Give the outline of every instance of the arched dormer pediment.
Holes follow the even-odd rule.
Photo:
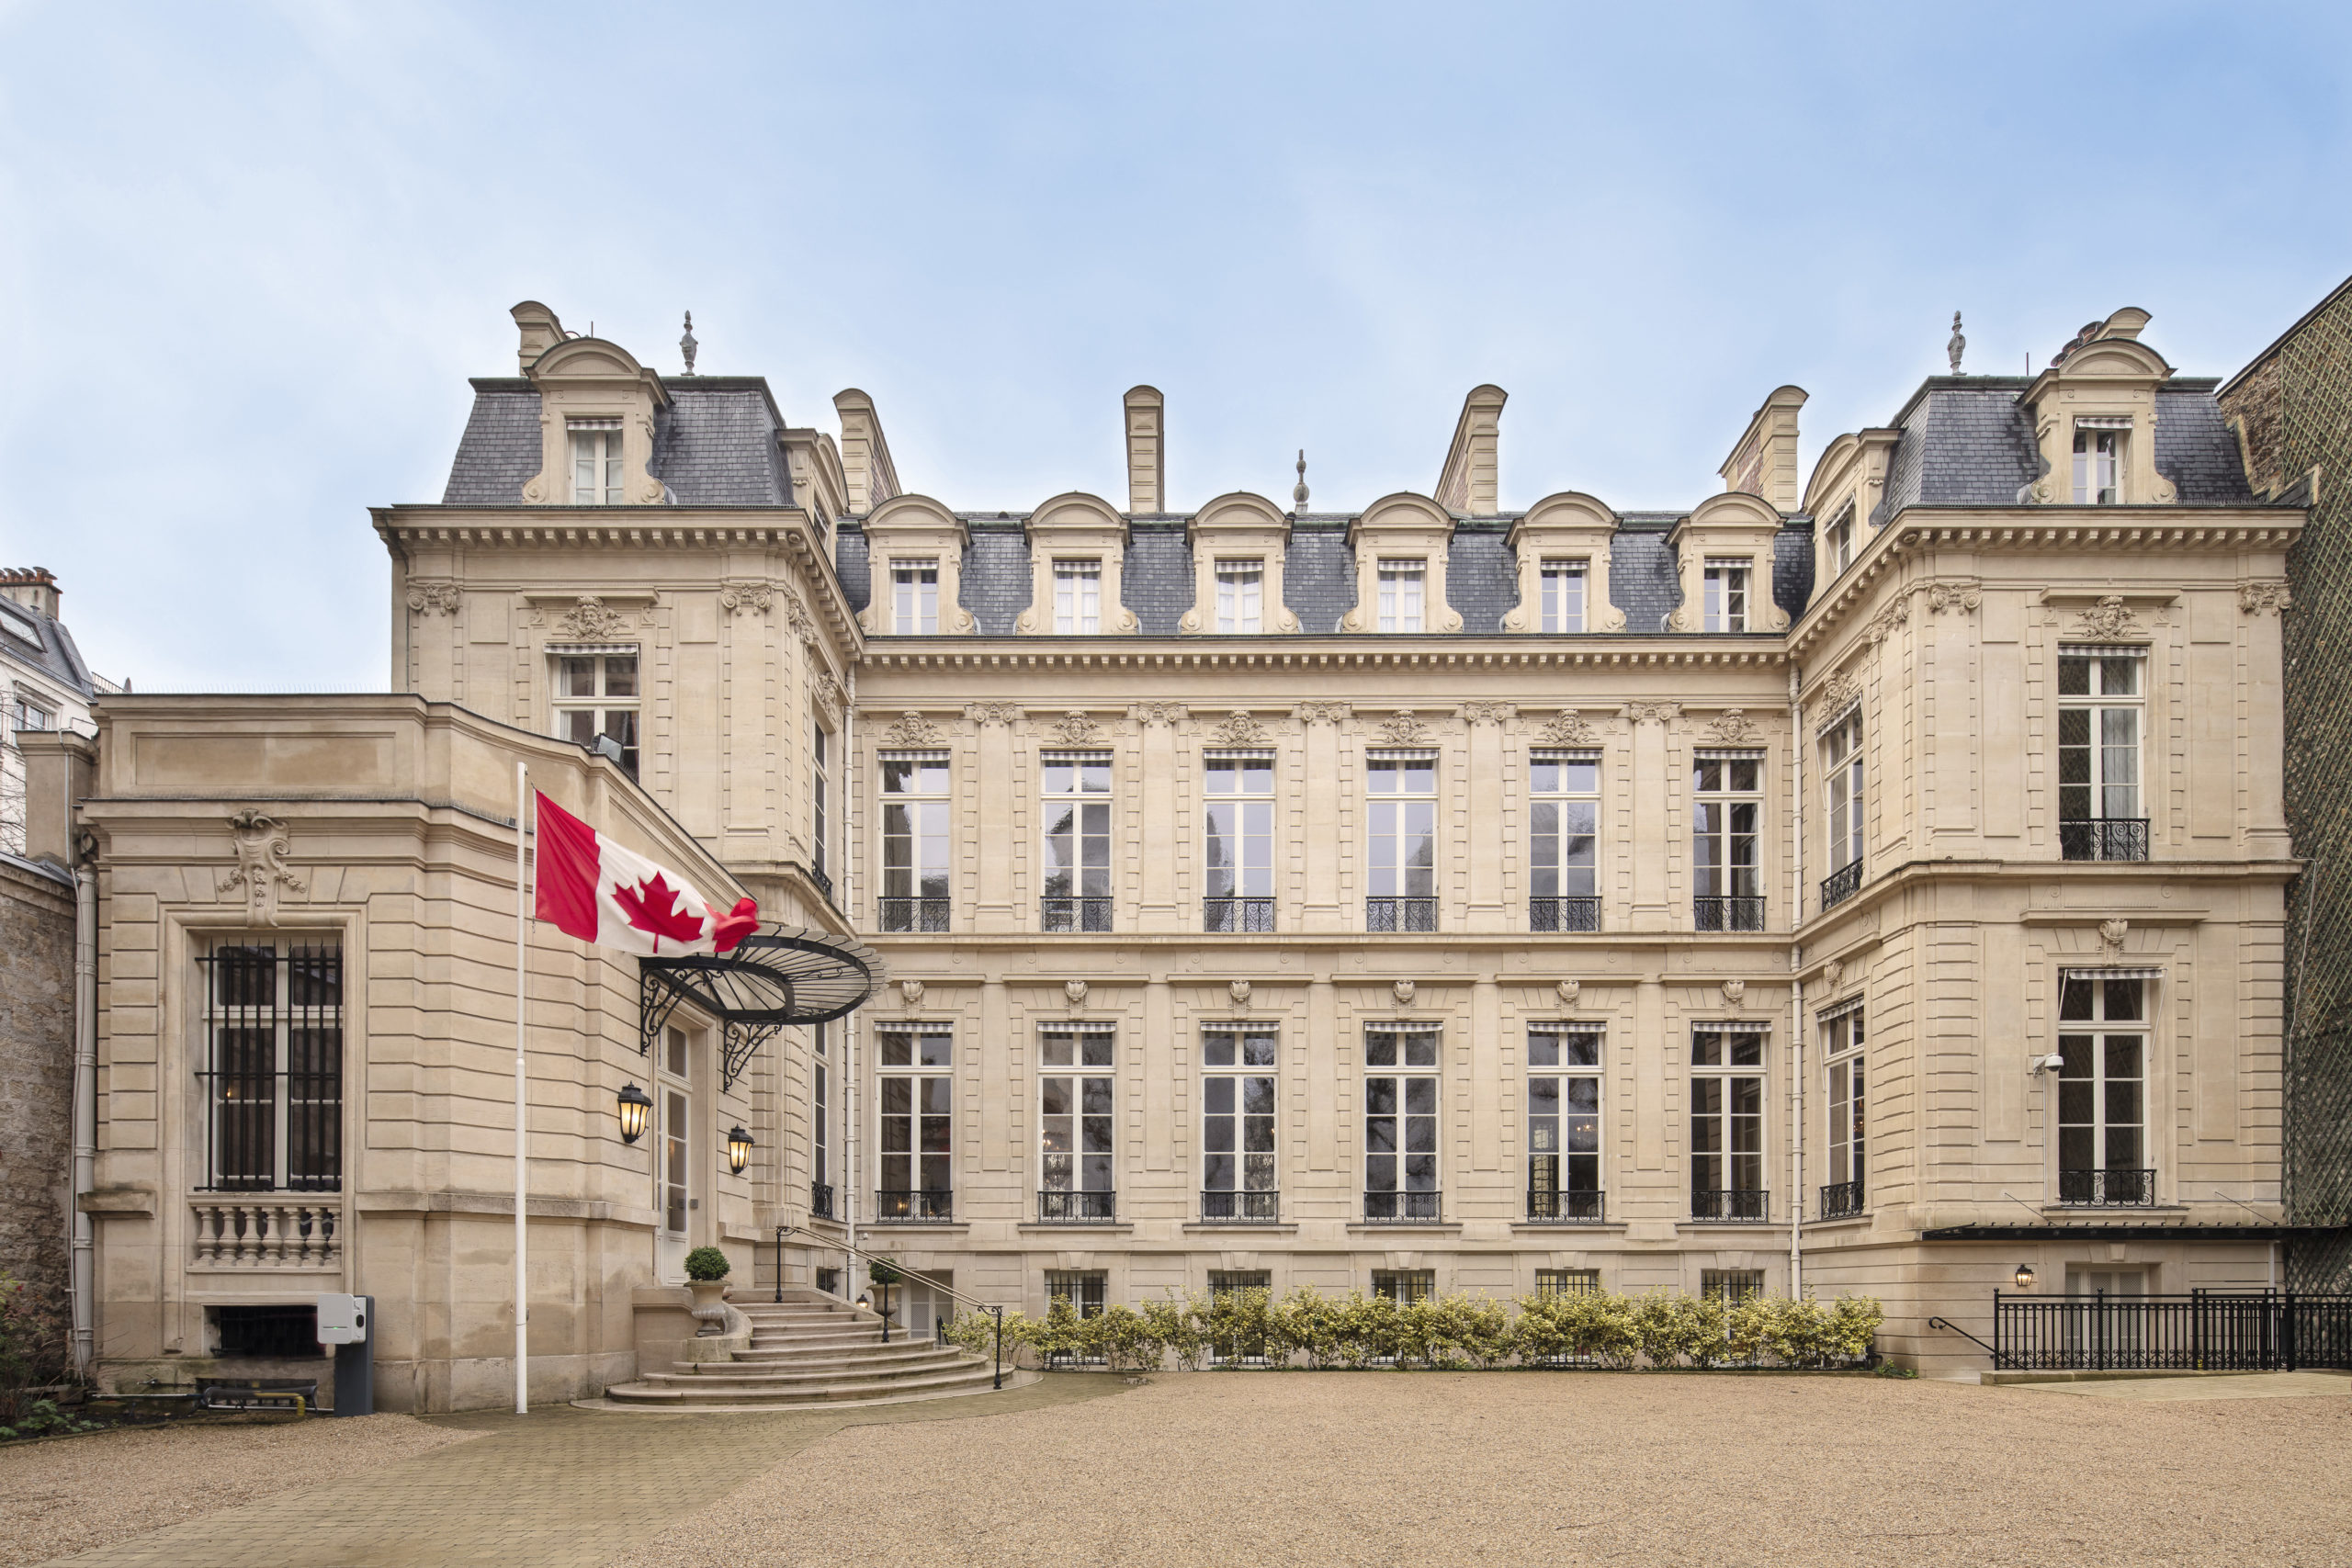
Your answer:
[[[1453,526],[1453,515],[1434,499],[1413,492],[1396,492],[1373,502],[1350,525],[1349,538],[1356,558],[1357,603],[1339,623],[1342,632],[1372,632],[1385,629],[1447,633],[1462,630],[1462,617],[1446,601],[1446,573]],[[1382,581],[1385,570],[1391,580],[1392,613],[1383,620]],[[1411,580],[1418,566],[1418,587]]]
[[[526,355],[537,343],[554,337],[526,366],[526,376],[539,393],[542,442],[541,470],[522,488],[521,501],[553,505],[660,504],[668,497],[662,483],[650,474],[657,411],[670,400],[659,377],[618,344],[595,337],[564,336],[552,313],[526,303],[514,309]],[[613,473],[615,442],[618,442],[617,474]]]
[[[1758,496],[1739,491],[1725,491],[1699,503],[1683,522],[1700,527],[1752,525],[1779,529],[1781,516],[1778,510]]]
[[[1668,545],[1675,553],[1682,603],[1668,619],[1668,629],[1676,632],[1781,632],[1788,629],[1790,616],[1771,599],[1772,569],[1781,514],[1774,505],[1757,495],[1728,491],[1701,502],[1668,533]]]
[[[1295,634],[1300,628],[1297,619],[1285,604],[1283,582],[1292,519],[1273,501],[1242,491],[1219,496],[1203,505],[1190,520],[1189,539],[1195,581],[1193,607],[1179,621],[1182,634],[1235,635]],[[1254,595],[1249,583],[1251,566],[1256,570]]]
[[[1138,618],[1123,603],[1123,571],[1127,536],[1126,518],[1107,500],[1089,493],[1073,491],[1057,495],[1039,504],[1029,516],[1026,527],[1034,577],[1031,604],[1015,621],[1015,635],[1129,635],[1139,629]],[[1057,581],[1066,575],[1072,580],[1072,604],[1082,604],[1090,598],[1083,581],[1091,568],[1093,613],[1091,625],[1081,613],[1065,628],[1060,612]]]
[[[2172,366],[2138,336],[2151,317],[2139,308],[2127,307],[2078,333],[2018,399],[2032,421],[2041,472],[2025,493],[2036,504],[2163,504],[2177,500],[2177,488],[2154,466],[2159,388],[2174,375]]]
[[[904,493],[881,502],[865,520],[869,576],[868,607],[858,615],[861,628],[874,635],[968,635],[976,629],[975,618],[960,604],[960,570],[970,542],[967,525],[944,503],[929,496]],[[898,579],[901,570],[910,574],[903,604]],[[926,585],[920,574],[927,565],[933,579]],[[931,617],[924,621],[927,600]]]
[[[1512,524],[1507,540],[1516,558],[1519,599],[1501,622],[1505,632],[1608,632],[1624,630],[1625,614],[1610,601],[1609,587],[1612,543],[1618,521],[1614,509],[1586,492],[1565,491],[1545,497]]]

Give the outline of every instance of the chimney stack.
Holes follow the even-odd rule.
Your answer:
[[[51,619],[59,618],[61,592],[52,574],[45,569],[35,567],[27,569],[0,569],[0,594]]]
[[[552,347],[564,341],[565,333],[555,312],[536,300],[525,300],[512,308],[511,314],[520,332],[518,356],[519,373],[527,374],[537,359]]]
[[[1785,514],[1797,511],[1800,503],[1800,480],[1798,469],[1798,413],[1808,395],[1795,386],[1781,386],[1768,396],[1719,471],[1726,491],[1757,495]]]
[[[1151,386],[1138,386],[1126,392],[1124,399],[1129,491],[1129,514],[1159,514],[1165,510],[1164,471],[1163,395]]]
[[[1467,394],[1433,497],[1447,511],[1472,516],[1492,516],[1498,512],[1498,417],[1508,397],[1502,389],[1489,384],[1475,388]]]

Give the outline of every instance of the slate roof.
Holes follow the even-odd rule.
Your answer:
[[[1667,548],[1666,536],[1681,513],[1621,513],[1620,525],[1611,542],[1609,589],[1611,602],[1626,615],[1626,632],[1638,635],[1656,635],[1665,631],[1667,619],[1682,602],[1675,555]]]
[[[1023,514],[1021,518],[966,519],[970,543],[962,568],[960,604],[975,616],[978,636],[1011,636],[1019,615],[1029,606],[1032,595],[1031,566]]]
[[[1326,634],[1338,632],[1340,621],[1356,604],[1355,553],[1348,542],[1348,515],[1310,513],[1295,520],[1283,570],[1284,601],[1298,620],[1303,634]]]
[[[0,653],[11,662],[36,671],[87,701],[96,696],[96,682],[62,622],[12,599],[6,602],[10,615],[0,615]],[[18,628],[28,622],[37,636],[29,640]]]
[[[670,406],[658,412],[650,473],[668,486],[672,502],[684,505],[787,505],[793,503],[785,457],[775,436],[781,428],[763,378],[683,378],[664,381]],[[442,499],[445,505],[519,505],[522,487],[539,472],[541,459],[540,396],[526,378],[475,378],[476,398]]]
[[[1140,636],[1177,636],[1182,616],[1193,607],[1195,591],[1193,558],[1184,519],[1176,517],[1162,521],[1131,523],[1122,567],[1122,592],[1125,605],[1137,615]]]
[[[1503,615],[1517,606],[1519,592],[1517,558],[1508,547],[1509,521],[1501,519],[1459,520],[1448,553],[1446,601],[1462,617],[1464,633],[1473,635],[1499,633]]]

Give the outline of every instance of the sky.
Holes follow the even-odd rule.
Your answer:
[[[1943,358],[1953,310],[1964,311],[1968,371],[2018,373],[2123,304],[2154,312],[2144,338],[2186,374],[2228,375],[2352,271],[2352,7],[2312,6],[961,5],[56,4],[0,0],[0,563],[56,571],[67,622],[96,669],[150,691],[379,691],[388,681],[389,567],[366,508],[439,499],[477,376],[515,374],[514,302],[533,298],[669,373],[691,309],[704,374],[763,374],[789,422],[834,430],[831,394],[854,385],[874,396],[904,486],[966,510],[1021,509],[1070,489],[1125,498],[1120,394],[1145,381],[1165,392],[1170,509],[1245,489],[1287,502],[1303,447],[1316,511],[1433,487],[1465,391],[1501,385],[1503,506],[1581,489],[1623,510],[1687,506],[1721,488],[1715,471],[1767,392],[1803,386],[1804,469],[1838,433],[1886,422]]]

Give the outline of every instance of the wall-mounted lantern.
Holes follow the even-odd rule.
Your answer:
[[[2031,1290],[2035,1282],[2036,1273],[2030,1265],[2021,1263],[2015,1270],[2014,1279],[2016,1286],[2020,1291]]]
[[[621,1134],[625,1144],[634,1144],[643,1135],[648,1125],[653,1100],[633,1082],[629,1082],[618,1092],[616,1107]]]
[[[728,1156],[730,1171],[740,1176],[747,1167],[753,1145],[752,1136],[739,1124],[731,1128],[727,1135]]]

